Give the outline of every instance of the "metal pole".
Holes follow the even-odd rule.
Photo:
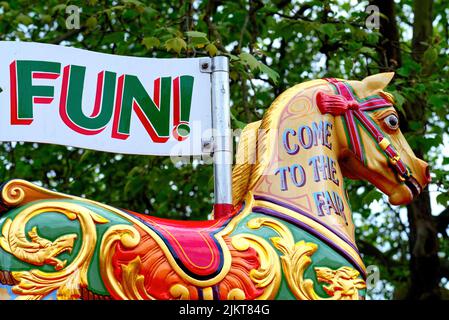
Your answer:
[[[231,213],[233,208],[232,203],[232,169],[233,153],[232,138],[230,122],[230,101],[229,78],[229,67],[228,58],[223,56],[219,56],[212,59],[212,67],[211,73],[212,87],[212,122],[214,131],[213,142],[214,180],[214,190],[215,194],[214,217],[215,219],[223,217]]]

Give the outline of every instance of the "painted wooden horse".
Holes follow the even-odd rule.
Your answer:
[[[409,203],[430,181],[428,165],[415,157],[399,129],[398,116],[393,106],[392,96],[383,90],[393,76],[392,72],[369,76],[362,81],[345,81],[337,79],[314,80],[297,85],[287,90],[276,99],[260,121],[249,124],[241,135],[233,175],[233,193],[234,209],[231,215],[208,221],[173,221],[127,211],[89,200],[47,190],[22,180],[10,180],[1,188],[0,251],[0,293],[2,299],[303,299],[362,299],[365,294],[365,268],[354,240],[354,229],[348,197],[344,185],[344,177],[368,180],[388,196],[391,204],[398,205]]]

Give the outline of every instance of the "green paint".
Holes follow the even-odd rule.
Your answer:
[[[71,220],[61,213],[53,212],[46,212],[30,219],[25,228],[27,233],[36,225],[40,237],[53,241],[61,236],[74,233],[77,234],[73,250],[70,254],[65,252],[56,257],[61,260],[67,259],[67,265],[69,265],[77,255],[81,246],[82,235],[82,231],[78,220]],[[97,240],[93,256],[88,268],[88,289],[97,294],[107,295],[109,294],[102,281],[99,267],[100,245],[104,234],[112,225],[123,224],[131,225],[129,221],[119,216],[114,213],[99,206],[78,200],[57,200],[61,202],[78,204],[92,211],[109,220],[109,222],[104,224],[96,224]],[[55,272],[54,267],[49,265],[39,266],[34,266],[19,260],[12,255],[0,248],[0,270],[11,271],[27,271],[37,269],[46,272]],[[2,228],[6,219],[14,219],[19,213],[33,204],[49,202],[49,200],[43,200],[30,203],[19,208],[13,209],[0,218],[0,228]]]
[[[169,124],[170,120],[170,107],[171,77],[165,77],[161,78],[160,101],[159,108],[150,97],[139,79],[133,75],[126,75],[124,81],[122,104],[118,128],[120,133],[123,134],[129,135],[130,131],[131,116],[134,105],[142,111],[150,123],[158,137],[168,137],[170,133],[170,128]]]
[[[180,120],[183,122],[189,122],[193,89],[194,80],[193,76],[181,76],[180,79],[180,85],[181,105],[181,109]]]
[[[21,60],[16,61],[17,83],[17,94],[18,102],[17,106],[18,110],[17,114],[19,119],[33,119],[33,97],[47,97],[49,98],[54,97],[54,88],[51,86],[33,85],[32,74],[33,72],[37,72],[60,73],[61,63],[41,61]]]
[[[360,128],[362,128],[366,133],[365,127],[366,126],[362,125],[358,118],[354,117],[355,121],[355,126],[358,133],[359,138],[360,142],[361,151],[363,156],[363,163],[366,168],[367,164],[367,154],[365,150],[364,142],[361,133]],[[369,136],[371,136],[370,134]]]
[[[80,127],[89,130],[97,130],[105,127],[111,119],[114,105],[114,101],[116,77],[116,73],[105,71],[104,74],[104,82],[102,90],[102,96],[96,98],[100,98],[101,104],[101,109],[97,116],[91,117],[86,116],[83,112],[82,101],[86,69],[85,67],[72,65],[70,68],[70,77],[66,104],[67,114],[70,120]]]

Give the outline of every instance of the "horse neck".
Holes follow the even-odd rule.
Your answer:
[[[352,220],[352,215],[344,186],[344,182],[338,161],[339,142],[337,129],[335,125],[334,117],[327,115],[322,115],[313,104],[313,99],[304,95],[295,103],[286,106],[279,114],[276,129],[271,133],[272,139],[271,144],[272,148],[264,148],[272,153],[266,156],[267,164],[252,191],[257,201],[264,203],[270,202],[286,208],[294,215],[301,214],[309,216],[323,224],[343,234],[352,241],[354,241],[354,228]]]

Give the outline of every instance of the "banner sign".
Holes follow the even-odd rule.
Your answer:
[[[202,155],[202,140],[210,139],[212,132],[211,107],[211,74],[200,72],[200,58],[178,59],[163,59],[120,56],[48,44],[0,41],[0,141],[22,141],[58,144],[118,153],[148,155]]]

